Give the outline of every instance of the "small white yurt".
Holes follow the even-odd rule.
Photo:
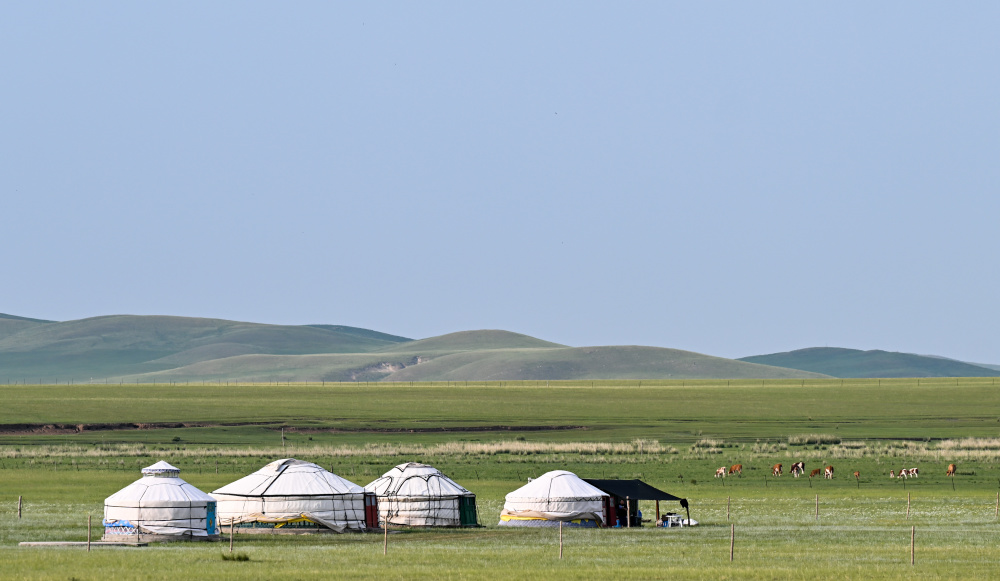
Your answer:
[[[167,540],[207,540],[218,535],[215,518],[216,500],[179,477],[180,470],[163,460],[141,470],[143,477],[107,498],[105,504],[103,524],[105,528],[103,539],[108,541]]]
[[[608,494],[581,479],[572,472],[559,470],[546,473],[514,491],[506,495],[499,526],[557,526],[560,521],[569,526],[593,527],[603,526],[606,521],[604,513],[605,500],[609,498]]]
[[[374,495],[367,495],[362,487],[338,476],[313,463],[289,458],[271,462],[256,472],[211,492],[217,501],[220,526],[233,524],[245,532],[300,532],[330,530],[337,532],[358,531],[377,526]]]
[[[475,495],[432,466],[412,462],[398,465],[365,487],[366,491],[373,492],[377,497],[380,522],[396,525],[417,526],[478,526]]]

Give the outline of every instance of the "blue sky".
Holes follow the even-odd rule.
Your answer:
[[[573,345],[646,344],[734,357],[822,345],[928,353],[998,363],[997,231],[1000,146],[999,3],[849,3],[535,2],[475,3],[33,2],[7,4],[0,18],[0,189],[2,201],[0,312],[63,320],[115,313],[187,315],[290,324],[343,323],[417,338],[477,328],[503,328]]]

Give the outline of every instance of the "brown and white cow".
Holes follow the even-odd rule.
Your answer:
[[[783,466],[780,462],[779,464],[775,464],[772,469],[772,475],[778,477],[782,476],[782,468]]]
[[[821,469],[818,468],[813,470],[810,473],[809,478],[812,478],[817,476],[821,473]]]
[[[826,466],[824,470],[824,478],[827,479],[833,479],[834,477],[834,468],[831,466]]]
[[[919,472],[918,468],[914,467],[915,468],[910,468],[908,471],[908,475],[915,478],[919,476]]]
[[[949,464],[946,474],[946,476],[950,476],[952,477],[955,475],[956,471],[956,465],[954,464]]]
[[[909,474],[908,475],[908,470],[904,468],[901,468],[898,473],[897,479],[898,478],[908,478]]]
[[[890,470],[890,475],[888,476],[892,479],[894,479],[896,478],[896,474],[895,474],[894,470]]]
[[[854,470],[853,475],[856,479],[858,482],[860,479],[860,473],[859,471],[855,471]]]
[[[730,467],[728,472],[730,475],[734,474],[738,474],[741,478],[742,474],[742,468],[743,468],[742,464],[735,464]]]
[[[803,474],[804,474],[804,461],[800,461],[793,464],[791,468],[791,474],[796,478]]]
[[[722,477],[724,478],[726,476],[727,470],[725,466],[718,468],[715,473],[715,477],[717,478]]]

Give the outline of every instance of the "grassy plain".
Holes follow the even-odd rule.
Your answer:
[[[79,433],[7,432],[0,443],[0,578],[63,579],[200,577],[231,578],[495,578],[683,578],[687,579],[924,578],[991,578],[1000,554],[997,493],[1000,488],[1000,395],[990,379],[841,381],[679,382],[522,382],[499,384],[399,384],[56,386],[0,386],[0,424],[186,422],[206,425],[165,429],[83,431]],[[16,547],[23,540],[85,540],[87,514],[100,518],[103,498],[138,478],[138,468],[163,458],[180,467],[186,480],[208,492],[285,455],[314,461],[362,485],[401,461],[431,462],[479,495],[481,530],[400,531],[390,536],[389,556],[383,557],[381,535],[236,538],[236,550],[250,561],[223,561],[224,544],[171,544],[138,549],[32,549]],[[559,560],[556,531],[496,528],[504,495],[532,477],[553,469],[569,469],[587,478],[640,478],[691,501],[692,516],[703,526],[682,530],[567,530],[564,560]],[[833,481],[770,477],[769,466],[801,459],[811,468],[834,464],[838,475]],[[744,463],[743,478],[712,479],[716,466]],[[888,470],[916,466],[922,470],[918,480],[888,479]],[[736,561],[729,563],[729,524],[736,524]],[[916,526],[916,566],[909,566],[910,526]],[[24,519],[16,520],[16,496],[25,496]],[[943,475],[948,462],[960,464],[954,481]],[[499,427],[576,428],[515,431]],[[283,448],[279,427],[286,426]],[[860,470],[860,483],[849,475]]]
[[[168,442],[179,435],[186,443],[239,445],[275,442],[279,425],[324,430],[305,436],[326,443],[366,441],[440,441],[479,436],[473,431],[491,427],[579,428],[529,432],[534,440],[630,441],[637,438],[651,438],[670,443],[689,443],[706,436],[750,441],[779,438],[798,433],[829,432],[844,438],[916,439],[996,436],[1000,427],[1000,395],[995,378],[935,378],[916,380],[732,380],[548,382],[542,381],[417,383],[211,384],[0,386],[0,424],[201,423],[215,425],[230,424],[223,429],[184,428],[182,432],[153,430],[129,431],[90,430],[61,439],[65,441],[102,443],[118,441]],[[43,443],[59,437],[25,433],[11,436],[0,433],[0,443]],[[509,437],[503,429],[482,437]]]

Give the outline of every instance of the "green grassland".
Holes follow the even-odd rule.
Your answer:
[[[348,577],[361,579],[538,577],[648,579],[989,578],[1000,555],[1000,524],[995,513],[1000,481],[1000,392],[993,377],[919,380],[836,380],[810,379],[630,381],[248,384],[209,384],[0,386],[0,511],[0,579],[275,578]],[[162,458],[181,468],[184,479],[209,492],[280,457],[312,460],[363,486],[401,461],[430,462],[477,494],[482,528],[469,530],[399,530],[390,535],[389,555],[383,556],[380,534],[297,536],[236,536],[235,549],[250,561],[223,561],[228,543],[163,544],[142,548],[80,550],[20,548],[20,540],[85,540],[87,514],[100,518],[103,498],[138,478],[138,469]],[[567,530],[563,560],[558,559],[558,531],[496,527],[504,495],[533,477],[557,468],[594,478],[638,478],[691,501],[692,516],[702,525],[691,529]],[[770,476],[770,465],[804,460],[808,469],[834,465],[834,480]],[[45,430],[44,424],[187,423],[188,428]],[[717,466],[744,463],[743,477],[712,478]],[[889,469],[920,467],[919,479],[888,479]],[[916,566],[909,565],[910,526],[916,527]],[[736,525],[735,561],[729,562],[730,523]],[[24,518],[16,519],[17,496],[24,496]],[[944,475],[948,463],[960,466],[954,479]],[[641,509],[650,517],[654,504],[644,502]]]
[[[566,530],[563,560],[558,559],[558,531],[495,527],[504,494],[522,484],[526,476],[497,479],[473,478],[468,470],[455,478],[478,494],[483,528],[470,530],[400,530],[390,535],[389,555],[382,556],[382,534],[263,537],[236,535],[235,551],[250,558],[244,563],[223,561],[228,543],[165,544],[131,549],[32,548],[16,547],[21,540],[86,540],[86,515],[100,516],[103,497],[138,477],[134,470],[84,470],[62,473],[36,467],[4,471],[4,497],[0,509],[0,579],[184,578],[208,575],[218,578],[296,578],[345,576],[362,579],[409,579],[418,574],[433,578],[472,579],[506,577],[521,579],[555,576],[582,579],[600,574],[625,580],[675,577],[696,579],[851,578],[989,578],[1000,555],[1000,527],[994,514],[996,486],[971,486],[961,478],[954,492],[940,472],[909,482],[905,492],[897,481],[863,479],[860,488],[849,478],[813,482],[785,477],[763,484],[762,474],[736,479],[663,483],[646,474],[647,480],[690,499],[693,515],[702,525],[691,529]],[[200,473],[188,465],[183,476],[208,491],[242,475],[206,470]],[[17,521],[12,493],[25,491],[24,517]],[[910,526],[916,527],[916,566],[909,566]],[[729,562],[729,524],[736,529],[735,561]],[[651,472],[653,461],[629,464],[630,471]],[[570,466],[583,475],[598,475],[592,466]],[[695,465],[679,459],[672,469],[694,469]],[[446,472],[455,473],[460,465],[438,462]],[[647,501],[641,508],[649,516],[655,508]],[[349,465],[333,466],[341,474],[349,474]],[[511,468],[494,461],[497,473]],[[818,520],[815,511],[817,494],[821,503]],[[907,492],[911,494],[910,514],[907,518]]]
[[[311,436],[325,442],[342,441],[353,434],[370,441],[397,441],[424,436],[425,430],[449,430],[458,433],[467,429],[506,428],[564,428],[530,432],[535,439],[602,441],[629,441],[636,438],[651,438],[670,443],[689,443],[701,437],[736,438],[749,441],[813,432],[831,432],[843,438],[924,439],[928,438],[995,437],[1000,429],[1000,393],[993,378],[909,380],[810,380],[553,382],[535,381],[508,382],[267,384],[191,384],[0,386],[0,424],[48,424],[155,423],[228,424],[223,443],[274,441],[277,426],[290,426],[326,429]],[[79,442],[163,441],[157,430],[112,431],[88,430],[67,438]],[[26,433],[7,435],[0,431],[0,442],[45,442],[49,436]],[[196,425],[184,441],[213,445],[213,430],[195,431]]]

